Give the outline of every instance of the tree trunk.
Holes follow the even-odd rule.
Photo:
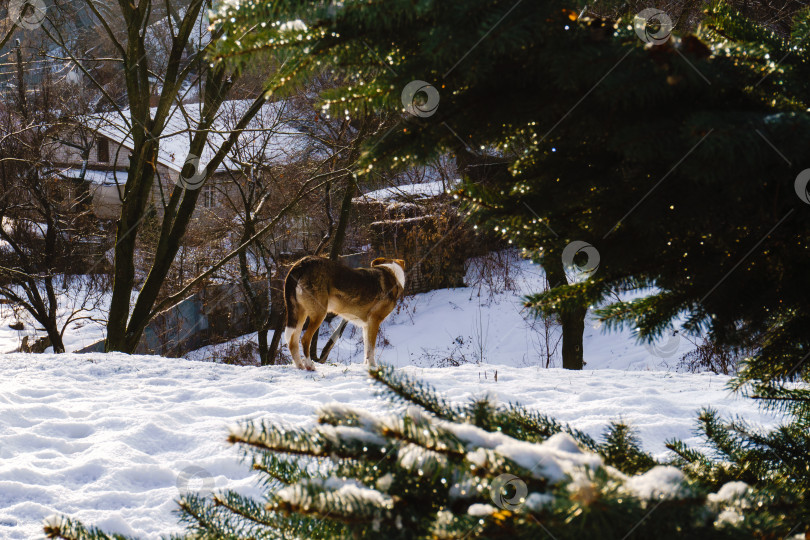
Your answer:
[[[354,198],[356,187],[353,178],[349,178],[347,184],[342,203],[340,213],[331,248],[329,258],[334,261],[338,260],[340,254],[344,246],[345,238],[352,207],[352,199]]]
[[[134,155],[130,157],[130,171],[134,171],[133,177],[138,177],[138,182],[132,181],[132,186],[126,193],[121,215],[117,223],[116,242],[114,250],[113,283],[105,346],[106,352],[118,351],[133,353],[141,334],[136,337],[128,334],[127,325],[131,303],[131,297],[135,281],[135,251],[138,232],[148,211],[147,205],[154,179],[154,165],[157,155],[157,147],[153,145],[143,145],[140,152],[152,158],[139,158]]]
[[[253,286],[247,261],[247,250],[243,250],[238,255],[240,274],[240,280],[243,288],[252,326],[257,332],[258,349],[261,365],[268,365],[267,335],[269,326],[270,312],[269,307],[271,291],[270,281],[266,281],[267,289],[267,295],[263,294],[261,290],[256,291]],[[250,209],[247,207],[243,233],[239,243],[244,245],[255,233],[255,227]],[[255,243],[258,252],[262,247]]]
[[[273,336],[269,346],[267,355],[268,361],[271,365],[276,363],[276,359],[280,346],[281,338],[284,328],[284,322],[285,324],[283,313],[282,316],[278,317],[275,325],[273,329]]]
[[[284,332],[284,317],[279,317],[278,320],[273,328],[273,339],[270,340],[270,345],[267,349],[267,357],[268,365],[276,364],[276,357],[278,356],[278,352],[281,347],[281,336]]]
[[[258,331],[257,336],[259,357],[261,366],[270,365],[268,355],[268,332],[269,332],[267,328],[263,328]]]
[[[579,370],[583,369],[584,358],[583,355],[583,337],[587,307],[563,311],[559,314],[562,325],[563,332],[562,355],[564,369]]]
[[[46,331],[49,339],[53,348],[53,353],[65,353],[65,349],[62,337],[57,328],[55,323],[55,321],[53,325],[46,325]]]
[[[269,282],[269,286],[270,310],[268,330],[272,327],[273,333],[272,339],[266,349],[266,355],[263,359],[263,365],[272,365],[276,364],[276,358],[280,347],[280,343],[285,324],[285,317],[286,313],[285,309],[283,292],[284,280],[280,278],[281,272],[278,272],[275,278]]]
[[[330,337],[324,347],[318,360],[321,363],[325,363],[326,360],[333,347],[342,336],[345,329],[348,323],[348,321],[344,319]]]
[[[483,185],[494,185],[511,182],[512,178],[506,166],[503,161],[494,157],[486,157],[478,156],[470,152],[468,148],[458,145],[454,150],[458,170],[470,179]],[[558,314],[563,328],[563,342],[562,346],[563,368],[581,370],[583,366],[583,344],[584,322],[587,311],[587,306],[565,310],[561,310]],[[549,285],[551,288],[568,283],[562,262],[557,256],[557,261],[543,265]]]
[[[356,186],[353,178],[348,178],[346,189],[342,202],[337,225],[335,230],[329,258],[334,261],[338,260],[345,241],[346,231],[351,214],[352,204],[352,200],[355,196]],[[310,358],[316,361],[321,361],[317,353],[319,332],[316,332],[313,336],[310,348]],[[328,317],[325,322],[330,322],[334,317]]]
[[[587,306],[562,309],[558,313],[562,326],[562,361],[564,369],[581,370],[584,362],[583,351],[583,336]],[[543,265],[550,288],[568,283],[561,258],[556,261]]]
[[[107,330],[106,350],[133,353],[145,328],[155,314],[153,309],[190,222],[200,193],[200,189],[188,189],[176,184],[164,209],[160,235],[153,262],[130,315],[131,293],[134,283],[135,238],[148,201],[155,176],[154,165],[157,160],[157,142],[146,140],[140,129],[132,129],[133,145],[136,149],[130,159],[130,179],[138,179],[133,183],[128,181],[118,231],[115,252],[113,292]],[[239,74],[227,74],[223,66],[207,71],[201,118],[205,120],[199,124],[190,145],[189,155],[201,155],[208,140],[208,132],[219,109]],[[254,100],[220,146],[202,173],[206,181],[232,149],[239,135],[266,103],[263,97]],[[135,95],[143,101],[134,100],[144,109],[142,116],[149,117],[149,92],[140,92],[136,89],[128,89],[131,105]],[[172,96],[162,96],[157,109],[159,114],[164,106],[168,110]],[[157,122],[151,119],[143,125]]]

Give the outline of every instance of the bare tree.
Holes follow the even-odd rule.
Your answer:
[[[128,179],[123,189],[114,253],[112,298],[107,327],[106,351],[133,352],[146,326],[158,311],[176,302],[188,286],[173,294],[161,297],[167,276],[193,218],[202,187],[222,165],[253,118],[260,112],[273,91],[298,68],[281,58],[268,58],[260,84],[242,84],[247,67],[239,63],[208,62],[206,55],[209,44],[222,37],[219,29],[209,32],[204,10],[211,7],[211,0],[141,0],[137,5],[126,1],[82,0],[82,5],[103,31],[109,56],[100,57],[60,30],[59,24],[45,24],[43,30],[57,47],[63,59],[71,61],[104,98],[104,106],[119,117],[117,123],[125,125],[132,149],[129,156]],[[174,135],[168,121],[178,109],[187,122],[182,131],[188,134],[188,154],[178,182],[161,197],[154,252],[143,284],[136,282],[137,247],[155,188],[164,188],[158,178],[157,163],[163,141]],[[247,99],[248,105],[241,111],[239,120],[220,133],[215,124],[224,104],[231,98]],[[100,66],[111,66],[125,81],[125,92],[119,96],[98,75],[105,72]],[[252,244],[247,241],[188,284],[197,283]],[[350,177],[336,170],[319,173],[308,180],[321,181],[326,176]],[[335,230],[335,239],[340,240],[345,224],[339,220]],[[265,228],[255,232],[258,238],[270,229]],[[133,287],[139,289],[132,304]]]
[[[97,318],[107,280],[102,274],[86,275],[87,263],[100,243],[97,225],[90,210],[89,193],[82,179],[65,177],[54,163],[53,140],[72,128],[64,119],[76,113],[78,101],[64,96],[75,96],[75,87],[60,75],[53,65],[47,64],[43,74],[37,73],[35,85],[28,84],[33,75],[23,53],[23,47],[18,40],[13,56],[16,60],[14,87],[0,109],[0,260],[0,294],[14,306],[17,312],[27,314],[47,333],[47,340],[57,354],[65,351],[63,337],[66,329],[80,320]]]
[[[291,131],[289,109],[287,102],[280,102],[264,109],[254,118],[250,136],[242,138],[234,145],[228,170],[231,180],[226,189],[220,186],[219,194],[230,211],[227,215],[239,244],[249,243],[249,247],[238,254],[238,279],[247,304],[252,324],[257,333],[258,349],[261,365],[274,364],[280,342],[284,313],[281,292],[283,276],[279,248],[273,249],[278,232],[274,226],[263,239],[255,239],[257,230],[281,211],[284,201],[288,201],[295,186],[300,187],[301,174],[296,174],[296,163],[303,158],[302,152],[304,142],[299,133]],[[277,142],[285,136],[294,138],[281,148]],[[238,114],[231,114],[226,123],[238,121]],[[268,341],[270,328],[274,330],[272,340]],[[263,277],[263,282],[256,282]]]
[[[130,352],[134,350],[146,325],[153,316],[156,302],[192,217],[200,192],[198,188],[205,184],[229,152],[241,130],[265,103],[265,92],[257,92],[234,129],[214,151],[204,166],[195,161],[207,151],[211,130],[218,112],[239,78],[241,69],[220,63],[211,66],[204,58],[209,41],[220,36],[207,34],[204,11],[211,3],[207,0],[181,2],[143,0],[139,3],[84,0],[81,7],[94,18],[96,27],[102,29],[111,54],[108,58],[93,57],[88,47],[51,19],[42,28],[64,59],[71,62],[104,97],[104,106],[116,113],[132,141],[127,180],[123,190],[114,251],[112,298],[107,326],[106,350]],[[162,140],[171,134],[166,132],[168,121],[178,106],[187,120],[189,141],[185,178],[195,177],[194,183],[178,182],[162,200],[158,238],[151,266],[132,304],[132,292],[135,287],[136,249],[138,237],[149,210],[156,181],[157,160]],[[97,76],[101,65],[112,65],[125,82],[124,96],[116,96]],[[200,96],[192,105],[183,102],[193,89]]]
[[[360,158],[364,143],[375,134],[392,129],[397,119],[369,113],[352,117],[332,118],[323,115],[316,108],[317,97],[321,92],[337,85],[335,73],[326,72],[314,77],[306,91],[298,93],[292,101],[300,117],[299,129],[307,135],[314,155],[324,156],[319,165],[332,173],[325,183],[322,201],[325,220],[324,234],[312,253],[319,255],[327,252],[330,259],[337,260],[344,251],[353,209],[352,202],[359,190],[358,177],[353,173],[355,164]],[[338,328],[319,356],[318,351],[318,333],[316,332],[311,342],[310,357],[324,363],[335,341],[342,333],[346,326],[345,320]],[[381,178],[380,171],[363,177],[363,182],[390,182],[390,178]],[[329,315],[325,322],[330,323],[333,317]]]
[[[238,275],[258,336],[259,354],[263,365],[274,362],[284,324],[284,308],[281,296],[284,276],[291,254],[311,253],[318,254],[328,249],[333,258],[340,256],[348,226],[355,180],[352,173],[362,143],[371,132],[382,128],[385,119],[369,117],[354,122],[344,119],[337,121],[321,117],[307,96],[315,93],[304,91],[298,96],[265,109],[253,119],[250,136],[239,138],[228,161],[232,180],[226,185],[220,185],[220,194],[237,219],[227,218],[233,224],[239,243],[250,243],[250,247],[238,255]],[[313,190],[294,207],[283,211],[299,189],[315,177],[323,177],[321,189]],[[255,239],[257,230],[277,216],[284,216],[261,240]],[[332,194],[342,191],[337,219]],[[292,135],[294,139],[281,146],[278,141]],[[269,290],[271,301],[268,311],[265,290]],[[310,244],[317,230],[319,238]],[[257,281],[263,275],[265,283]],[[267,338],[272,328],[272,340]]]

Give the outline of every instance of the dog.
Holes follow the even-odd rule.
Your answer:
[[[298,261],[291,267],[285,280],[284,292],[287,315],[285,338],[296,366],[300,369],[315,370],[314,364],[310,356],[311,341],[328,313],[333,313],[363,329],[365,365],[370,368],[376,367],[375,350],[377,336],[380,324],[389,315],[405,291],[405,262],[400,259],[378,258],[372,261],[370,268],[352,269],[342,264],[323,257],[308,256]],[[308,317],[309,323],[301,341],[304,352],[303,360],[299,350],[299,340],[305,322]]]

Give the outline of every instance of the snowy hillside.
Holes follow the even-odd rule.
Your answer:
[[[426,367],[439,367],[470,363],[515,366],[545,366],[551,351],[549,367],[561,367],[560,331],[558,326],[537,319],[522,306],[522,297],[543,290],[545,281],[542,267],[525,260],[507,260],[508,276],[491,277],[491,272],[471,263],[466,279],[467,287],[432,291],[407,297],[381,326],[377,352],[379,361],[399,367],[411,365]],[[678,371],[681,357],[695,347],[688,339],[670,335],[652,345],[638,344],[630,331],[604,333],[598,322],[589,316],[584,335],[584,356],[587,369],[657,370]],[[350,325],[330,355],[329,361],[340,364],[361,363],[363,356],[362,332]],[[216,358],[227,345],[205,347],[186,356],[191,359],[202,360]],[[329,337],[331,330],[325,327],[321,331],[321,345]],[[255,340],[255,334],[236,341]],[[332,324],[332,329],[340,323],[337,318]]]
[[[519,366],[545,366],[548,359],[547,350],[553,353],[560,329],[552,325],[547,327],[522,307],[522,296],[543,290],[544,275],[540,266],[507,255],[508,276],[491,276],[491,269],[483,269],[481,265],[471,264],[466,280],[468,287],[433,291],[407,297],[381,327],[378,350],[379,360],[396,366],[415,365],[426,367],[473,363]],[[681,357],[694,348],[687,338],[668,336],[652,347],[638,344],[629,330],[604,334],[597,321],[589,318],[584,337],[584,355],[587,369],[678,370]],[[71,324],[63,337],[68,352],[78,350],[104,338],[104,314],[110,298],[105,298],[87,314],[89,318]],[[10,352],[19,348],[23,335],[33,335],[34,323],[23,315],[20,320],[8,306],[0,305],[0,352]],[[330,356],[330,362],[345,364],[362,362],[362,333],[350,325]],[[227,345],[203,348],[186,356],[191,359],[208,360]],[[561,367],[558,349],[551,357],[550,367]],[[25,330],[12,330],[9,325],[21,321],[25,323]],[[321,344],[331,332],[323,328]],[[236,341],[255,340],[255,334]]]
[[[361,366],[323,366],[314,375],[283,366],[265,368],[241,367],[160,357],[92,354],[55,356],[16,354],[0,358],[0,538],[29,539],[41,535],[41,519],[60,512],[107,529],[150,538],[179,529],[172,512],[179,490],[231,488],[254,495],[260,494],[247,467],[237,462],[238,452],[225,443],[227,428],[241,419],[264,417],[291,425],[313,424],[313,412],[324,403],[339,402],[376,412],[389,411],[392,405],[376,396]],[[763,427],[773,426],[777,419],[758,410],[755,402],[730,395],[725,388],[728,377],[715,375],[607,370],[578,372],[524,367],[462,365],[456,368],[405,368],[407,372],[430,382],[451,399],[459,402],[474,396],[493,395],[503,402],[518,401],[598,437],[609,420],[621,418],[638,428],[645,448],[665,458],[664,440],[675,436],[697,444],[692,435],[696,410],[710,404],[726,416],[738,414]]]
[[[179,530],[171,510],[181,490],[230,488],[259,496],[251,470],[238,462],[238,453],[224,442],[228,428],[241,419],[266,417],[292,425],[311,424],[318,406],[335,401],[378,412],[390,410],[391,404],[375,396],[362,367],[362,337],[351,325],[325,365],[312,375],[284,366],[261,368],[146,356],[106,355],[7,355],[0,358],[0,538],[26,539],[40,536],[42,518],[59,512],[116,532],[157,538],[158,534]],[[522,307],[521,296],[543,289],[542,269],[526,261],[510,261],[501,269],[471,264],[466,287],[415,295],[406,299],[380,329],[379,361],[397,366],[429,382],[451,399],[461,401],[489,394],[504,402],[519,402],[598,437],[611,419],[623,419],[638,429],[644,446],[661,458],[668,456],[663,442],[674,436],[698,445],[692,434],[697,409],[710,404],[726,416],[740,415],[767,428],[778,420],[758,410],[755,402],[730,395],[725,388],[728,376],[680,373],[679,359],[694,346],[686,339],[667,338],[654,347],[637,344],[629,331],[603,335],[596,322],[590,319],[585,331],[585,372],[562,371],[559,367],[559,327],[531,317]],[[103,337],[103,323],[84,319],[65,333],[69,351]],[[6,308],[1,314],[0,350],[9,351],[19,346],[22,333],[8,328],[17,318]],[[203,348],[188,355],[193,360],[211,360],[234,343]],[[324,328],[321,344],[330,332]],[[255,339],[255,334],[235,341]]]

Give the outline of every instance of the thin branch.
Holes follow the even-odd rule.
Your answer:
[[[281,209],[271,221],[247,240],[229,253],[222,259],[210,268],[195,278],[185,286],[178,292],[168,297],[155,305],[150,314],[149,319],[155,316],[161,311],[172,306],[185,298],[187,294],[194,286],[202,281],[212,274],[272,229],[282,218],[287,212],[291,209],[306,195],[318,189],[329,180],[324,181],[309,189],[305,187],[319,177],[332,177],[335,173],[329,172],[311,178],[304,184],[296,195],[285,207]]]

